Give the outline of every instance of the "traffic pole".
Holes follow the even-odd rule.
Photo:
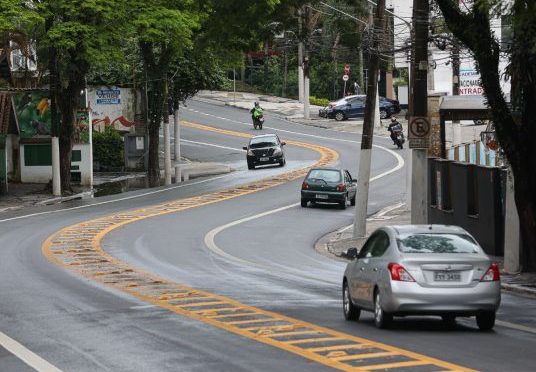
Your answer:
[[[428,69],[428,50],[429,0],[413,0],[413,7],[414,50],[412,59],[413,85],[412,106],[411,117],[420,117],[425,118],[427,114],[428,86],[427,87]],[[427,213],[427,193],[428,187],[427,148],[412,148],[412,176],[411,199],[411,220],[412,224],[425,224],[428,222]],[[410,139],[410,147],[413,146]]]
[[[368,86],[366,100],[364,121],[361,145],[358,176],[357,183],[357,191],[353,237],[356,239],[366,237],[366,222],[368,206],[368,199],[370,176],[373,135],[376,118],[375,111],[379,109],[377,102],[378,87],[379,53],[380,44],[384,36],[385,0],[379,0],[376,9],[376,17],[374,21],[372,48],[369,63],[370,78],[368,80]]]

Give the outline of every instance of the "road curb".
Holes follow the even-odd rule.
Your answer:
[[[502,291],[504,291],[519,294],[528,295],[532,297],[536,297],[536,289],[528,288],[521,285],[512,284],[506,283],[501,283],[501,287]]]

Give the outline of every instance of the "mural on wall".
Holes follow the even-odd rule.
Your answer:
[[[120,131],[130,132],[134,125],[135,109],[135,100],[134,91],[129,88],[107,87],[92,87],[88,89],[88,97],[90,104],[92,116],[92,121],[93,129],[97,131],[102,132],[106,126],[111,126]]]
[[[90,131],[89,122],[89,112],[86,110],[78,110],[76,117],[76,123],[74,133],[74,142],[81,144],[89,144]]]
[[[48,92],[33,91],[31,92],[26,92],[13,95],[13,105],[18,126],[20,130],[20,138],[46,137],[50,136],[51,130],[51,124],[50,101],[48,97]]]

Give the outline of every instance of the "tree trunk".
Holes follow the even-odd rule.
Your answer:
[[[149,138],[148,171],[147,169],[149,186],[154,187],[160,186],[160,174],[159,151],[159,141],[161,122],[163,117],[164,95],[164,88],[161,80],[153,83],[149,101],[149,123],[148,128]]]
[[[62,120],[58,132],[60,152],[60,173],[62,194],[63,193],[72,191],[71,186],[71,157],[73,141],[74,126],[76,122],[76,113],[79,103],[79,101],[81,85],[76,82],[70,82],[67,88],[61,89],[60,96],[58,101]]]
[[[500,144],[513,171],[515,182],[515,199],[520,221],[522,240],[524,251],[523,270],[536,270],[536,175],[533,171],[536,167],[536,148],[532,143],[536,134],[536,89],[534,85],[536,78],[536,52],[531,48],[530,41],[532,22],[514,21],[514,45],[512,49],[510,72],[512,80],[512,104],[514,111],[507,104],[500,85],[499,61],[500,53],[499,45],[490,28],[489,9],[475,6],[468,14],[460,12],[458,5],[450,0],[437,0],[449,28],[456,37],[472,51],[481,75],[482,84]],[[516,11],[522,14],[527,11],[523,1],[515,0],[515,6],[520,6]]]

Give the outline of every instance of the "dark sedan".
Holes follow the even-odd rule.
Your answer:
[[[286,161],[283,149],[285,142],[281,142],[278,136],[274,134],[269,134],[265,135],[260,135],[251,138],[248,146],[242,148],[247,151],[247,161],[248,169],[253,169],[257,166],[260,165],[279,164],[282,168],[286,163]]]
[[[322,202],[323,203],[337,203],[344,210],[347,206],[349,200],[351,205],[355,205],[357,191],[356,180],[351,177],[350,173],[346,170],[338,168],[314,168],[309,171],[302,184],[301,193],[301,206],[306,208],[309,202],[314,203]]]
[[[364,116],[366,96],[364,95],[355,95],[346,97],[338,101],[330,103],[328,106],[319,111],[320,116],[334,119],[340,121],[350,118],[360,117]],[[379,98],[380,112],[380,117],[384,119],[400,112],[400,106],[398,101],[382,97]]]

